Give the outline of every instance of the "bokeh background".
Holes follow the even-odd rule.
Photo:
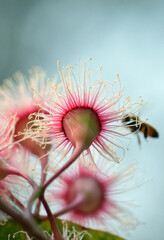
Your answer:
[[[141,115],[144,119],[148,118],[150,123],[157,128],[160,134],[160,139],[149,139],[146,141],[141,135],[142,145],[142,149],[139,149],[136,137],[132,137],[132,142],[129,149],[126,153],[124,161],[136,163],[147,183],[146,183],[135,191],[128,193],[137,205],[134,210],[136,216],[141,222],[138,227],[128,234],[123,232],[122,236],[129,240],[152,240],[156,239],[160,240],[164,240],[164,161],[163,157],[164,153],[163,138],[164,129],[163,127],[164,109],[164,1],[154,0],[73,0],[0,0],[0,81],[10,76],[18,70],[26,74],[28,70],[34,66],[40,66],[50,75],[57,73],[56,63],[59,58],[62,65],[74,64],[78,62],[79,57],[84,61],[90,57],[93,58],[92,64],[96,67],[103,67],[102,74],[103,78],[110,81],[114,80],[117,72],[119,73],[122,84],[125,88],[125,93],[135,99],[139,96],[142,96],[144,100],[149,102],[141,109]]]

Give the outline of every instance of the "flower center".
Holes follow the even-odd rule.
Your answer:
[[[97,114],[91,109],[89,108],[76,108],[66,113],[63,119],[63,127],[66,137],[70,140],[74,147],[75,147],[79,144],[84,146],[84,149],[87,149],[91,145],[95,138],[99,135],[101,128],[100,121]]]
[[[104,198],[104,194],[100,184],[99,183],[95,178],[87,177],[78,177],[80,178],[76,179],[69,188],[68,197],[68,201],[71,202],[79,195],[81,195],[84,197],[84,201],[75,209],[82,213],[87,214],[95,212],[100,206]]]

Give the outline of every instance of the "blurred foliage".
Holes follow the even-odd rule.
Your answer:
[[[79,232],[83,232],[85,231],[86,233],[83,238],[79,238],[79,239],[88,240],[92,239],[97,240],[124,240],[124,239],[115,235],[105,232],[94,230],[88,229],[73,223],[64,221],[64,226],[66,226],[67,224],[68,230],[72,231],[74,229]],[[26,235],[20,226],[15,223],[14,221],[10,220],[8,221],[7,221],[5,225],[0,225],[0,239],[3,240],[27,240]],[[46,221],[39,223],[39,224],[43,230],[49,232],[51,235],[51,229],[50,225],[48,221]],[[63,231],[63,221],[61,220],[57,220],[58,225],[61,231]],[[73,237],[69,238],[73,240]],[[23,232],[18,232],[21,231]],[[15,233],[15,237],[14,235]]]

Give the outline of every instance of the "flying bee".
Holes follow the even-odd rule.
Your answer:
[[[148,137],[158,138],[159,136],[158,132],[157,131],[154,127],[147,123],[142,121],[138,116],[134,115],[126,115],[124,119],[122,121],[126,127],[127,126],[131,131],[132,132],[137,134],[137,136],[139,145],[141,145],[141,143],[140,138],[138,133],[139,131],[143,133],[146,140],[147,136]]]

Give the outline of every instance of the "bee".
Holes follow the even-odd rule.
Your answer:
[[[149,137],[158,138],[159,136],[158,132],[157,131],[154,127],[147,123],[141,120],[138,116],[134,115],[126,115],[122,121],[126,127],[127,126],[131,131],[132,132],[137,134],[137,136],[139,145],[141,145],[141,143],[140,138],[138,133],[139,131],[143,133],[146,140],[148,136]]]

